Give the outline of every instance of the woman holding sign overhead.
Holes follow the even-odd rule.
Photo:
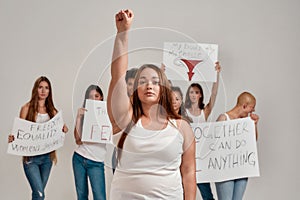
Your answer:
[[[139,68],[135,77],[132,101],[128,98],[126,90],[126,83],[124,79],[128,65],[128,37],[129,31],[133,18],[133,12],[129,10],[122,10],[115,15],[116,28],[118,32],[116,36],[111,67],[111,80],[109,88],[107,105],[109,117],[112,124],[114,134],[121,132],[122,134],[118,143],[118,153],[117,151],[118,163],[113,178],[111,186],[110,198],[114,200],[129,199],[136,199],[195,200],[196,192],[195,161],[195,141],[193,132],[188,122],[184,120],[174,111],[172,103],[172,92],[168,81],[165,75],[159,67],[151,64],[145,64]]]
[[[78,109],[78,113],[76,119],[76,125],[74,131],[74,136],[76,143],[78,146],[73,155],[73,160],[72,158],[74,176],[77,195],[78,200],[88,200],[88,178],[91,185],[94,200],[105,200],[106,198],[105,176],[104,171],[104,162],[106,151],[106,144],[97,143],[89,142],[83,142],[81,139],[83,126],[84,116],[84,112],[94,112],[91,110],[87,111],[85,108],[87,99],[98,101],[103,101],[103,93],[99,86],[95,85],[90,85],[85,92],[85,96],[84,100],[83,107]]]
[[[216,64],[215,68],[217,72],[217,80],[213,85],[209,102],[206,106],[204,103],[204,97],[203,90],[200,84],[196,83],[192,83],[188,88],[187,92],[186,93],[185,105],[186,111],[189,117],[192,119],[193,123],[201,123],[206,122],[214,106],[217,94],[219,81],[219,75],[221,68],[218,61]],[[198,183],[197,185],[200,191],[203,200],[214,200],[210,185],[210,183]]]
[[[199,123],[206,122],[214,106],[218,90],[219,79],[219,75],[221,68],[218,61],[216,64],[215,68],[217,72],[217,81],[213,83],[210,99],[207,105],[204,104],[204,95],[203,90],[200,84],[196,83],[192,83],[188,88],[186,94],[185,103],[185,107],[188,114],[193,120],[193,123]]]
[[[52,90],[50,82],[48,78],[41,76],[35,82],[33,87],[30,101],[24,105],[21,109],[20,114],[20,118],[33,122],[40,123],[46,122],[55,116],[57,112],[57,110],[54,106],[52,98]],[[27,179],[31,187],[32,193],[32,200],[45,200],[45,187],[47,183],[50,173],[52,167],[52,163],[56,163],[57,161],[56,154],[53,150],[52,152],[40,155],[32,156],[23,156],[23,166],[25,173]],[[14,136],[9,134],[8,141],[9,143],[14,141]],[[69,130],[64,124],[63,128],[63,132],[65,133]]]

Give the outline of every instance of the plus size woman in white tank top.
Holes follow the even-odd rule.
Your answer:
[[[150,64],[144,65],[138,69],[135,79],[134,86],[134,90],[131,101],[127,98],[126,85],[124,78],[128,65],[128,34],[133,18],[133,12],[129,10],[121,10],[115,17],[118,32],[115,39],[115,43],[111,68],[111,80],[108,95],[108,99],[107,103],[109,116],[113,127],[113,133],[122,132],[118,145],[118,163],[113,177],[110,194],[110,199],[117,200],[122,199],[139,199],[143,200],[147,199],[184,200],[195,200],[196,192],[195,163],[195,142],[192,130],[188,123],[179,116],[174,110],[172,106],[172,92],[168,80],[162,71],[156,66]]]

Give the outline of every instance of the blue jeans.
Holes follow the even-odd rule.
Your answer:
[[[105,176],[104,171],[104,164],[103,162],[99,162],[93,161],[82,156],[75,152],[74,152],[72,161],[73,165],[73,170],[74,174],[77,197],[78,200],[88,200],[88,178],[89,178],[93,194],[93,199],[96,200],[105,200],[106,198]]]
[[[242,200],[247,184],[248,178],[240,178],[242,179],[237,179],[221,182],[215,183],[217,192],[218,200]]]
[[[210,185],[210,183],[198,183],[197,185],[199,189],[203,200],[214,200]]]
[[[44,191],[49,177],[52,166],[52,162],[50,158],[50,153],[30,157],[29,156],[27,160],[23,161],[23,165],[24,171],[31,188],[32,192],[32,200],[43,200],[45,199],[45,195]]]

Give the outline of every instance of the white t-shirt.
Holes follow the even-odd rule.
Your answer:
[[[83,144],[82,145],[78,145],[77,150],[76,148],[75,152],[88,159],[98,162],[104,162],[106,153],[106,144],[98,143],[83,142]]]

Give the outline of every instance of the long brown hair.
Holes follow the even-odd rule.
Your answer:
[[[172,86],[171,89],[174,92],[178,92],[181,98],[182,102],[178,112],[179,115],[181,115],[182,119],[186,120],[187,122],[192,123],[193,121],[188,115],[186,111],[185,106],[183,100],[183,94],[180,88],[181,87],[176,86]]]
[[[118,150],[122,150],[124,142],[127,136],[131,129],[144,114],[141,101],[140,100],[138,96],[138,90],[137,92],[139,78],[142,71],[147,68],[150,68],[157,72],[160,82],[160,89],[159,100],[158,104],[160,105],[158,109],[158,115],[165,115],[167,118],[167,120],[172,119],[180,119],[181,117],[179,114],[174,111],[172,104],[172,91],[170,87],[170,84],[167,78],[160,68],[152,64],[147,64],[143,65],[139,68],[135,77],[134,86],[134,91],[132,97],[132,106],[133,110],[132,119],[122,134],[118,143]],[[118,154],[118,158],[119,156],[121,154]]]
[[[47,82],[47,83],[49,87],[49,94],[45,101],[46,112],[47,112],[50,118],[53,118],[57,110],[54,106],[53,100],[52,97],[52,89],[51,84],[48,78],[44,76],[41,76],[36,80],[32,89],[32,93],[31,98],[29,102],[29,108],[28,113],[26,117],[26,120],[34,122],[36,121],[36,117],[38,112],[38,88],[41,82]]]
[[[57,110],[54,106],[53,100],[52,97],[52,89],[51,84],[48,78],[44,76],[41,76],[36,80],[32,89],[32,93],[31,98],[29,102],[29,107],[28,112],[26,118],[26,120],[34,122],[36,122],[36,117],[38,113],[38,88],[41,82],[47,82],[47,83],[49,87],[49,94],[45,101],[45,105],[47,114],[49,115],[50,119],[54,117]],[[56,163],[57,161],[56,155],[55,151],[54,151],[50,153],[50,157],[53,162]],[[24,156],[22,160],[27,161],[29,157]]]
[[[185,103],[185,108],[189,109],[190,107],[191,109],[191,102],[189,94],[191,88],[194,87],[198,88],[200,90],[201,96],[198,102],[198,106],[201,110],[204,109],[205,105],[203,101],[204,101],[204,97],[203,90],[200,84],[196,83],[192,83],[188,88],[186,94],[185,102],[184,105]]]

